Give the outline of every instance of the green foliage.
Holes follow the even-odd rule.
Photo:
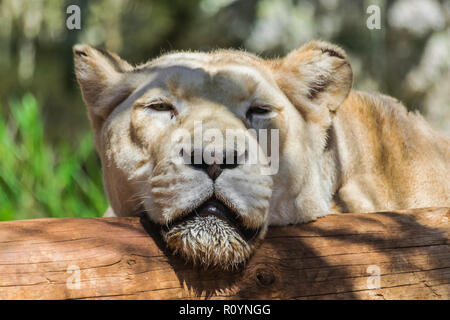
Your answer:
[[[107,201],[103,192],[100,163],[95,152],[91,134],[85,134],[75,149],[68,144],[60,143],[56,147],[48,143],[45,138],[45,131],[39,108],[36,101],[32,95],[26,93],[21,101],[10,101],[10,107],[11,115],[8,122],[0,116],[0,220],[5,220],[48,217],[91,217],[100,216],[105,210],[107,206]]]

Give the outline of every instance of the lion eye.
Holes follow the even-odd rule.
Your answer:
[[[254,106],[249,108],[246,115],[247,115],[247,118],[249,118],[253,115],[266,115],[270,113],[271,113],[271,111],[270,107],[266,106]]]
[[[171,104],[167,103],[154,103],[156,104],[151,104],[146,106],[146,108],[148,108],[152,109],[156,111],[162,111],[160,112],[167,111],[174,111],[174,107]]]

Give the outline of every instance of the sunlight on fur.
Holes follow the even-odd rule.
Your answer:
[[[105,189],[111,206],[107,216],[131,216],[144,211],[149,219],[160,227],[167,246],[178,254],[197,265],[232,269],[246,261],[264,237],[268,226],[309,222],[332,213],[383,211],[435,206],[450,206],[450,139],[431,128],[420,115],[411,113],[397,100],[375,93],[366,93],[352,90],[353,72],[345,51],[340,47],[321,41],[312,41],[278,59],[264,59],[244,51],[220,50],[209,52],[176,52],[165,54],[139,66],[132,66],[113,53],[83,45],[74,46],[75,70],[95,136],[95,144],[101,159]],[[227,164],[225,157],[238,157],[249,152],[245,147],[242,153],[233,146],[219,144],[218,139],[200,138],[200,149],[212,148],[222,151],[214,154],[212,162],[185,163],[173,136],[178,129],[194,137],[195,122],[202,122],[201,134],[212,129],[224,136],[227,130],[245,133],[251,129],[277,130],[276,153],[278,157],[277,169],[272,175],[261,174],[264,164]]]

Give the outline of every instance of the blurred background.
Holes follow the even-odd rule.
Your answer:
[[[171,50],[209,50],[217,48],[243,48],[264,57],[280,56],[312,39],[323,39],[340,45],[348,52],[355,76],[354,85],[357,89],[382,92],[399,98],[411,110],[418,110],[437,128],[450,134],[450,0],[373,0],[361,1],[339,0],[169,0],[134,1],[128,0],[65,1],[55,0],[0,0],[0,220],[77,216],[86,217],[101,216],[108,206],[102,187],[100,162],[94,150],[88,121],[73,70],[72,45],[83,42],[115,51],[131,63],[137,64]],[[81,29],[69,30],[66,25],[68,5],[77,5],[81,10]],[[380,29],[369,29],[366,24],[375,11],[366,12],[372,4],[380,8]]]

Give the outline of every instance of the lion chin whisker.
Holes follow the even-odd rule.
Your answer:
[[[233,211],[223,202],[213,196],[203,201],[188,213],[180,216],[161,227],[161,234],[167,246],[173,253],[181,256],[186,260],[191,261],[193,265],[200,266],[204,268],[218,268],[226,270],[233,270],[244,264],[248,259],[258,243],[258,239],[263,235],[262,228],[248,229],[243,226],[237,213]]]

